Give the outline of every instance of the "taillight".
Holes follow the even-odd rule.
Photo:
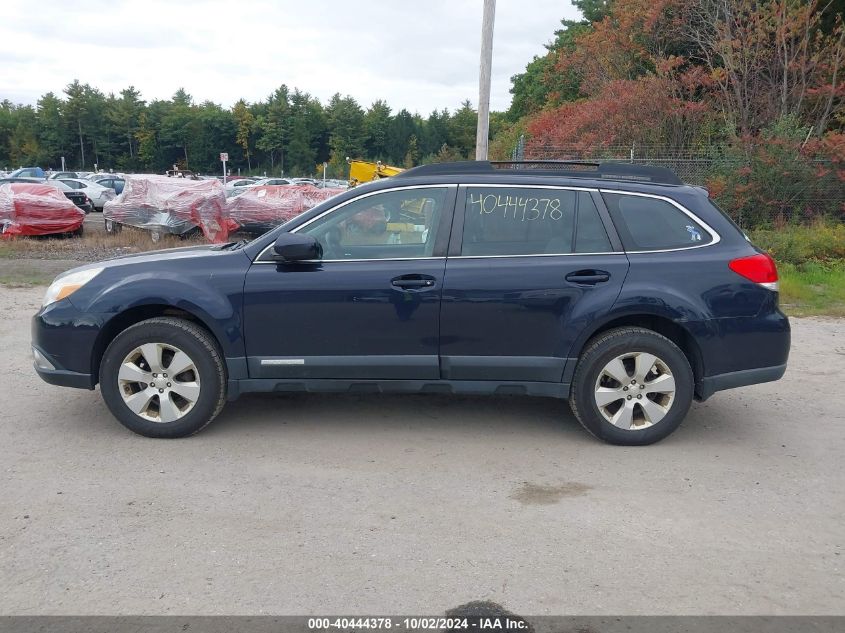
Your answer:
[[[768,254],[759,254],[736,259],[730,261],[729,266],[732,271],[751,281],[774,291],[778,291],[778,275],[776,265],[773,259]]]

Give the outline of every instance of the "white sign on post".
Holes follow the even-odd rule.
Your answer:
[[[223,165],[223,184],[225,185],[227,181],[227,173],[226,164],[228,160],[228,153],[224,152],[220,152],[220,159]]]

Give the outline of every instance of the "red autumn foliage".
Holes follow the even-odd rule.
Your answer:
[[[635,143],[649,145],[658,144],[678,147],[689,144],[691,135],[711,116],[707,104],[672,95],[671,79],[651,76],[635,80],[615,80],[607,83],[594,98],[564,104],[558,108],[541,113],[529,123],[528,130],[531,136],[526,147],[527,153],[533,157],[540,157],[543,147],[564,145],[587,151],[609,146],[628,145]]]

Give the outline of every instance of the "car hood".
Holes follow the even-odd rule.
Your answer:
[[[60,277],[72,272],[95,268],[110,268],[115,267],[165,261],[172,261],[177,268],[183,260],[188,260],[206,256],[226,256],[237,251],[221,250],[221,245],[208,244],[194,246],[165,249],[140,253],[135,253],[117,256],[112,258],[84,265],[65,272]]]

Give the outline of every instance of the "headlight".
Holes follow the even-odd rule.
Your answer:
[[[60,277],[53,281],[47,290],[41,307],[43,307],[69,296],[97,276],[104,269],[100,267],[98,268],[91,268],[71,273]]]

